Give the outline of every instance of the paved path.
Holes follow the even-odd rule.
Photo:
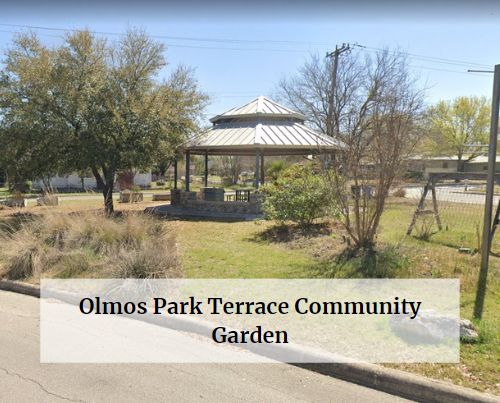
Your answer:
[[[28,296],[0,291],[0,402],[142,402],[190,402],[194,401],[215,402],[262,402],[266,401],[281,402],[396,402],[405,400],[381,392],[284,364],[115,364],[111,365],[39,364],[39,300]]]

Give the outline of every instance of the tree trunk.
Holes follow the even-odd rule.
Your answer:
[[[103,170],[105,182],[103,191],[105,208],[105,212],[108,216],[114,214],[113,195],[113,191],[115,180],[115,170],[111,168],[106,169],[104,166]]]
[[[96,167],[92,167],[91,169],[96,181],[98,188],[102,189],[102,193],[104,198],[104,206],[106,215],[111,215],[114,213],[113,194],[114,183],[115,175],[115,171],[111,169],[102,168],[104,179],[103,178]]]
[[[462,151],[458,151],[457,156],[457,172],[464,172],[464,171],[465,165],[464,167],[465,162],[463,159],[463,153]]]
[[[103,190],[103,192],[105,212],[108,217],[114,213],[113,194],[114,181],[111,181],[111,183],[106,182],[104,185]]]

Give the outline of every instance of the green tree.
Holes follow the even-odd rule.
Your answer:
[[[2,146],[2,152],[0,156],[0,168],[6,172],[9,179],[9,186],[14,190],[22,190],[24,184],[27,180],[36,178],[44,179],[53,175],[62,167],[58,158],[60,145],[58,137],[60,130],[58,122],[50,118],[50,108],[43,100],[48,91],[51,72],[51,55],[40,43],[34,35],[25,35],[17,38],[15,49],[8,53],[5,62],[7,68],[0,72],[0,142]]]
[[[162,154],[174,149],[196,129],[196,119],[206,103],[206,96],[200,92],[191,70],[182,67],[175,70],[168,80],[159,83],[157,79],[158,73],[166,64],[163,44],[154,41],[141,31],[129,30],[118,43],[110,44],[87,31],[79,31],[67,36],[63,45],[54,49],[45,48],[34,35],[22,35],[15,39],[13,45],[7,52],[7,60],[2,75],[0,94],[2,137],[8,137],[16,130],[21,131],[26,140],[3,152],[7,154],[32,147],[42,148],[42,152],[24,155],[32,170],[25,174],[39,178],[55,171],[91,170],[103,194],[106,212],[110,214],[114,210],[112,195],[117,171],[149,168],[160,160]],[[48,136],[41,143],[40,137]]]
[[[428,115],[429,131],[426,142],[426,148],[434,154],[443,154],[451,156],[457,155],[458,161],[458,170],[463,172],[464,166],[464,162],[473,158],[479,155],[481,148],[472,146],[482,145],[487,144],[490,121],[490,108],[488,100],[483,97],[463,97],[458,97],[451,101],[441,101],[429,109]]]

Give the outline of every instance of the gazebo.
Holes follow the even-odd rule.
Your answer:
[[[185,190],[177,189],[177,163],[174,163],[174,188],[171,192],[171,204],[152,208],[151,211],[163,215],[174,216],[245,220],[262,217],[262,205],[263,195],[257,192],[246,191],[244,197],[236,191],[235,197],[229,200],[223,189],[208,187],[208,160],[211,155],[255,156],[255,189],[264,181],[264,157],[269,156],[330,154],[342,149],[342,145],[330,137],[317,133],[304,125],[305,117],[301,114],[266,98],[261,96],[240,107],[233,108],[210,119],[212,127],[185,143],[182,147],[186,162]],[[199,193],[190,192],[190,155],[204,155],[204,184]]]
[[[255,156],[255,186],[258,190],[259,185],[264,182],[264,156],[305,155],[314,155],[324,153],[332,153],[342,148],[341,144],[330,137],[317,133],[304,125],[305,117],[301,114],[277,103],[265,97],[261,96],[242,106],[231,109],[210,119],[213,126],[208,130],[193,138],[183,146],[186,161],[185,190],[189,192],[190,176],[190,155],[203,155],[205,159],[204,186],[208,187],[208,159],[210,155]],[[174,166],[175,178],[175,188],[177,188],[177,170]]]

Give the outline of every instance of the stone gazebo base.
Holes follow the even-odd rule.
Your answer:
[[[242,201],[224,201],[224,189],[203,188],[199,193],[177,189],[171,190],[171,204],[163,206],[154,207],[146,209],[146,211],[157,215],[171,217],[201,218],[242,221],[254,220],[263,218],[262,207],[263,195],[260,193],[251,193],[248,202]]]

